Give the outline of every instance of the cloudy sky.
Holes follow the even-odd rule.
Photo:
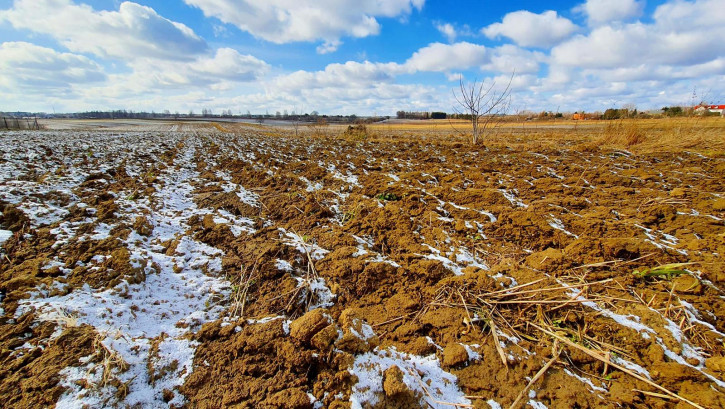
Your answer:
[[[50,0],[0,0],[0,111],[70,111],[121,109],[188,112],[209,109],[216,113],[231,109],[233,113],[291,111],[368,115],[393,115],[397,110],[452,111],[455,103],[451,94],[460,77],[505,83],[515,70],[512,87],[514,110],[589,111],[634,104],[642,110],[705,101],[725,104],[725,0],[580,0],[576,1],[424,0],[138,0],[134,1]]]

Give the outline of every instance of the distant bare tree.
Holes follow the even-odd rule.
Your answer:
[[[506,114],[510,106],[511,84],[515,73],[512,73],[506,86],[502,91],[497,90],[495,80],[486,87],[485,80],[479,83],[476,79],[471,83],[464,83],[463,78],[459,78],[459,90],[454,89],[453,92],[457,105],[454,109],[458,115],[462,115],[469,116],[472,124],[472,144],[478,144],[485,133],[487,128],[501,120],[502,116]]]
[[[293,111],[292,109],[291,119],[292,117],[292,122],[294,129],[295,133],[295,137],[299,135],[300,117],[301,116],[297,113],[297,109],[296,105]]]
[[[300,119],[298,115],[295,115],[293,112],[292,118],[292,122],[296,137],[298,136],[299,132]]]

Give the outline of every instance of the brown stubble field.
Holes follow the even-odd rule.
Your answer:
[[[48,122],[45,131],[0,133],[0,227],[5,233],[0,264],[0,401],[12,408],[87,405],[91,407],[483,407],[725,407],[725,134],[723,118],[558,122],[510,121],[487,133],[481,146],[469,146],[464,123],[437,121],[374,124],[346,133],[347,126],[288,127],[227,123],[153,122],[115,123]]]

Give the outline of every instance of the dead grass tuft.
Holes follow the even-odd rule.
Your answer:
[[[128,370],[129,365],[121,356],[118,352],[113,349],[106,346],[103,342],[108,334],[98,332],[93,341],[93,348],[95,357],[101,370],[101,381],[98,387],[102,388],[110,385],[117,388],[117,399],[124,399],[128,392],[128,385],[118,380],[116,374]]]
[[[259,260],[258,259],[250,269],[245,266],[241,266],[239,275],[233,282],[235,283],[232,285],[231,308],[230,313],[232,317],[243,318],[248,299],[250,289],[256,282],[257,277]]]

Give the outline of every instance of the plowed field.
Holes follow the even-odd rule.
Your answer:
[[[303,135],[254,127],[188,125],[166,130],[66,130],[0,133],[0,302],[0,402],[3,407],[259,408],[476,407],[590,408],[609,407],[725,407],[725,156],[701,144],[688,149],[635,149],[554,138],[473,146],[455,138],[384,135],[384,126],[375,138]]]

